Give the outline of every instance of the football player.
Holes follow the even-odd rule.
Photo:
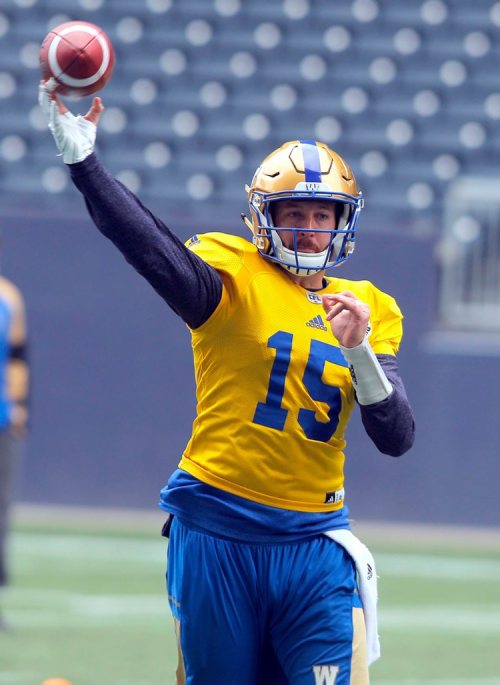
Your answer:
[[[28,420],[28,397],[29,373],[27,355],[27,337],[24,299],[20,291],[10,280],[0,276],[0,597],[8,582],[8,548],[7,539],[9,530],[10,510],[15,480],[15,472],[19,458],[20,440],[25,434]],[[0,629],[7,628],[0,609]]]
[[[40,102],[57,145],[95,223],[191,329],[197,389],[197,413],[190,440],[175,471],[161,492],[160,505],[169,515],[164,534],[169,536],[167,580],[169,603],[175,620],[179,649],[178,683],[201,685],[366,685],[369,663],[378,657],[373,558],[351,532],[344,497],[344,434],[352,409],[358,403],[365,429],[380,451],[398,457],[412,446],[415,424],[395,359],[402,335],[402,315],[394,299],[367,282],[325,276],[328,269],[346,261],[353,253],[363,201],[351,169],[339,155],[320,142],[300,139],[288,142],[265,158],[247,189],[250,218],[244,217],[253,241],[222,233],[195,234],[185,246],[171,230],[103,167],[93,149],[103,102],[96,97],[86,117],[74,117],[51,91],[51,84],[40,84]]]

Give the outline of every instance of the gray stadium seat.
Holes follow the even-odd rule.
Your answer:
[[[498,66],[500,10],[495,17],[492,0],[477,0],[471,5],[460,0],[406,0],[400,3],[377,0],[338,0],[334,3],[289,1],[194,0],[161,4],[161,0],[110,0],[94,11],[62,0],[38,0],[28,8],[12,3],[7,12],[0,8],[0,89],[2,113],[0,120],[0,187],[9,202],[17,195],[45,193],[40,177],[58,161],[36,105],[37,64],[32,62],[36,46],[54,21],[80,18],[103,26],[113,41],[117,58],[114,76],[102,94],[107,109],[98,151],[114,171],[124,169],[138,174],[142,199],[184,201],[190,177],[204,173],[213,184],[204,201],[240,203],[239,189],[263,155],[288,138],[321,137],[350,161],[363,187],[377,190],[370,204],[415,211],[408,203],[408,189],[415,184],[432,182],[436,156],[445,155],[443,178],[435,178],[431,210],[439,211],[446,186],[446,160],[460,158],[460,172],[469,173],[492,166],[492,157],[499,149],[500,89],[498,85]],[[56,179],[52,192],[70,196],[73,190]],[[69,104],[75,112],[85,112],[91,99]],[[384,168],[397,169],[397,183]],[[384,183],[391,198],[382,200]],[[483,129],[487,142],[480,144]]]

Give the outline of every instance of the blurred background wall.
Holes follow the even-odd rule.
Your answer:
[[[366,198],[355,257],[342,268],[342,277],[368,279],[395,296],[407,318],[399,363],[416,416],[418,432],[414,449],[400,460],[378,454],[363,432],[358,415],[351,421],[347,454],[347,500],[354,519],[499,525],[500,247],[499,191],[500,109],[499,61],[500,3],[489,0],[353,0],[287,0],[243,2],[239,0],[0,0],[0,211],[3,273],[22,289],[27,304],[33,376],[32,425],[18,487],[19,502],[155,508],[159,490],[176,464],[189,435],[195,409],[189,336],[186,328],[92,225],[60,159],[36,103],[39,43],[50,28],[68,19],[83,19],[103,26],[115,45],[117,61],[114,76],[101,95],[107,107],[98,136],[98,153],[112,171],[183,237],[210,229],[245,234],[239,216],[245,209],[244,189],[260,160],[286,139],[321,138],[349,160]],[[70,103],[74,112],[86,112],[89,102]]]

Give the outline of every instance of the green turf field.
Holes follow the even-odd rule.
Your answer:
[[[155,526],[127,534],[92,523],[75,526],[63,521],[57,524],[32,521],[17,524],[11,539],[13,581],[2,602],[10,630],[0,632],[0,685],[39,685],[43,679],[56,676],[70,679],[74,685],[166,685],[174,682],[175,643],[164,591],[164,560],[166,547]],[[380,578],[380,622],[383,658],[372,667],[372,685],[500,685],[500,545],[493,543],[479,546],[448,542],[413,540],[411,532],[402,542],[380,534],[369,542],[376,559]]]

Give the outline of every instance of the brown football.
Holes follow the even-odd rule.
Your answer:
[[[61,24],[50,31],[43,41],[40,52],[40,63],[43,79],[47,80],[53,77],[58,84],[56,90],[59,94],[75,98],[80,98],[95,93],[105,85],[111,76],[114,66],[114,50],[110,39],[101,28],[91,23],[82,21],[72,21]]]

